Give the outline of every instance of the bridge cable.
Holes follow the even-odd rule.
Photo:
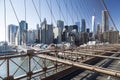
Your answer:
[[[50,9],[51,15],[51,24],[53,24],[52,15],[53,11],[52,10],[52,4],[51,0],[50,0],[50,4],[51,10]]]
[[[71,6],[72,6],[72,10],[75,10],[71,12],[74,12],[74,16],[76,13],[76,20],[78,21],[79,20],[78,17],[78,13],[76,9],[77,9],[77,6],[73,6],[73,2],[74,4],[75,2],[76,1],[72,2],[72,0],[70,0]],[[75,5],[76,5],[77,4],[75,4]]]
[[[105,0],[101,0],[101,4],[102,4],[105,10],[107,10],[109,16],[113,24],[114,28],[118,31],[118,30],[112,18],[106,5],[104,1]]]
[[[79,21],[79,17],[78,16],[79,10],[78,6],[76,2],[74,2],[74,4],[76,8],[77,20],[78,21]],[[75,1],[76,1],[77,0],[75,0]]]
[[[19,20],[17,15],[15,9],[11,0],[9,0],[14,13],[18,23],[19,25]]]
[[[78,4],[76,4],[78,11],[80,15],[80,18],[84,18],[83,17],[83,15],[80,10],[80,6],[78,5],[80,5],[79,2],[77,2]],[[82,19],[80,19],[80,20],[81,20]],[[78,0],[77,0],[77,1],[78,1]]]
[[[85,17],[87,18],[85,20],[86,21],[86,28],[87,28],[87,26],[89,26],[91,23],[90,21],[91,21],[91,19],[89,20],[89,15],[88,15],[89,14],[86,6],[85,6],[85,3],[86,1],[85,0],[83,1],[83,0],[81,0],[81,2],[82,3],[81,6],[83,6],[84,9],[86,13]],[[84,2],[85,1],[85,2]]]
[[[72,1],[70,0],[71,8],[72,11],[71,14],[73,21],[73,25],[75,23],[74,18],[73,19],[74,15],[74,13],[73,9],[74,11]]]
[[[72,15],[71,15],[69,10],[68,7],[67,2],[66,4],[65,0],[63,0],[65,6],[68,12],[72,22],[74,24],[73,18]],[[68,0],[66,0],[66,1],[67,1]]]
[[[98,23],[101,17],[100,18],[99,11],[100,9],[97,7],[94,8],[94,15],[92,14],[92,16],[89,16],[90,17],[90,21],[92,19],[92,16],[95,16],[95,25],[94,26],[95,27],[95,30],[97,29],[97,25],[96,24]],[[87,7],[87,10],[90,15],[90,9]],[[88,1],[85,2],[86,3],[86,7],[88,5]],[[100,13],[102,12],[100,11]],[[98,15],[96,15],[97,13]],[[96,8],[98,8],[96,9]],[[96,10],[98,10],[96,11]],[[97,4],[96,4],[97,5]],[[95,6],[95,5],[94,5]],[[92,10],[91,10],[92,11]]]
[[[83,6],[81,1],[80,3],[80,0],[78,0],[78,2],[80,5],[79,4],[80,8],[81,9],[83,10]],[[88,17],[84,14],[82,18],[82,19],[86,19]],[[82,12],[81,14],[83,14]],[[85,10],[85,9],[84,8],[84,10]],[[85,21],[86,23],[86,20]]]
[[[51,13],[53,17],[55,24],[57,24],[55,17],[53,14],[52,10],[48,2],[48,0],[46,0],[46,2]]]
[[[41,18],[37,9],[35,4],[33,0],[32,1],[33,5],[38,17],[41,24]]]
[[[78,2],[74,4],[76,5],[75,6],[77,10],[78,15],[77,13],[78,17],[78,21],[80,22],[80,21],[83,16],[83,15],[80,10],[80,6],[79,5],[78,0],[75,0]],[[79,33],[81,29],[80,23],[79,26]]]
[[[6,0],[4,0],[4,20],[5,32],[5,43],[6,41]],[[5,49],[6,51],[6,46],[4,47]]]
[[[98,14],[97,18],[99,22],[100,26],[100,33],[102,30],[102,22],[101,24],[102,17],[101,13],[104,7],[102,6],[100,0],[97,0],[98,5],[97,3],[97,5],[101,6],[98,8],[98,6],[96,10],[100,10],[99,11],[98,13],[95,14]]]
[[[39,0],[39,10],[40,22],[41,20],[41,0]]]
[[[58,0],[56,0],[57,5],[58,5],[60,18],[61,19],[60,11],[61,13],[63,18],[66,24],[67,24],[67,22],[64,16],[60,6],[60,2],[58,4]],[[60,1],[60,0],[59,0],[59,1]]]
[[[91,24],[91,19],[92,19],[92,16],[90,15],[90,9],[88,7],[86,7],[86,11],[89,15],[88,15],[89,20],[88,21],[89,21],[89,28]],[[85,3],[85,6],[89,5],[87,0],[86,0],[86,2],[84,2]],[[95,14],[94,14],[95,18],[96,18]],[[92,10],[91,10],[92,11]],[[95,13],[95,12],[94,13]],[[95,26],[96,27],[96,26]]]

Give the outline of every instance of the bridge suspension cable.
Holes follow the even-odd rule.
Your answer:
[[[41,4],[42,0],[39,0],[39,10],[40,22],[41,20]]]
[[[56,25],[57,23],[55,17],[53,14],[52,9],[50,6],[50,3],[49,5],[48,0],[46,0],[46,2],[50,11],[55,23]]]
[[[4,20],[5,32],[5,42],[6,40],[6,0],[4,0]]]
[[[114,28],[118,31],[118,30],[112,18],[106,5],[104,1],[105,0],[101,0],[101,4],[102,4],[105,10],[107,10],[108,14],[108,15],[110,18],[113,24]]]
[[[74,21],[72,16],[69,10],[68,6],[66,2],[68,0],[63,0],[63,2],[67,10],[72,22],[74,25]]]
[[[79,11],[77,3],[76,5],[76,0],[75,1],[73,5],[75,5],[76,11],[75,9],[77,20],[78,22],[79,20],[78,12],[79,14],[78,10]]]
[[[90,14],[86,16],[88,17],[88,27],[91,27],[91,19],[92,19],[92,16],[90,12],[90,9],[88,7],[86,7],[89,4],[87,3],[88,1],[87,0],[84,0],[85,2],[83,2],[84,7],[86,7],[86,12],[87,12],[87,14]],[[95,16],[95,15],[94,15]]]
[[[32,1],[33,5],[38,17],[41,24],[41,16],[40,16],[35,4],[33,0]]]
[[[91,18],[88,16],[90,15],[85,4],[87,1],[84,2],[83,0],[78,0],[81,5],[80,5],[82,10],[83,8],[85,11],[85,15],[84,16],[86,20],[87,24],[86,22],[86,27],[91,25],[90,20],[91,22]],[[80,3],[80,1],[81,1],[81,2]]]
[[[53,11],[52,8],[52,4],[51,0],[50,0],[50,4],[51,10],[50,9],[51,17],[51,24],[53,24],[52,15]]]
[[[4,20],[5,32],[5,43],[6,41],[6,0],[4,0]],[[6,50],[6,46],[4,46],[4,50]]]
[[[80,18],[78,19],[83,18],[83,15],[79,8],[80,8],[79,4],[80,5],[78,1],[76,4],[77,8]]]
[[[60,0],[59,1],[58,3],[58,0],[56,0],[57,5],[58,5],[60,18],[61,20],[61,15],[62,15],[63,18],[66,24],[67,24],[67,22],[61,9],[60,4]],[[60,13],[61,13],[61,14],[60,14]]]
[[[75,23],[74,16],[75,9],[73,7],[72,0],[70,0],[71,8],[71,14],[73,21],[73,25]]]
[[[14,13],[18,23],[19,25],[19,20],[16,12],[12,2],[13,1],[9,0]]]

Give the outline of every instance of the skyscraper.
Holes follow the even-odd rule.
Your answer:
[[[38,37],[37,42],[40,43],[40,28],[39,24],[36,25],[38,33]]]
[[[46,30],[47,24],[46,17],[43,22],[41,24],[41,43],[46,43]]]
[[[12,25],[8,25],[8,40],[10,44],[15,44],[15,40],[17,32],[18,26],[14,25],[10,24]]]
[[[53,43],[54,36],[53,29],[53,25],[51,24],[52,25],[48,24],[47,23],[46,34],[46,44],[50,44]]]
[[[57,21],[58,33],[58,43],[61,43],[62,39],[62,33],[64,26],[64,22],[60,20]]]
[[[101,24],[97,24],[97,34],[99,34],[101,32],[100,25]]]
[[[27,33],[28,37],[27,35],[27,43],[32,44],[30,43],[35,43],[36,39],[35,41],[35,33],[34,32],[36,31],[32,30],[29,30]]]
[[[46,19],[44,19],[44,20],[41,24],[41,42],[47,44],[53,43],[54,34],[53,33],[53,25],[48,25]]]
[[[18,40],[17,38],[17,44],[20,45],[28,43],[27,42],[27,35],[28,23],[27,25],[26,21],[21,21],[19,24],[17,36]]]
[[[64,27],[64,22],[60,20],[58,20],[57,22],[57,26],[59,29],[60,27],[62,31]]]
[[[77,22],[74,24],[78,26],[78,32],[80,32],[81,31],[80,26],[80,22]]]
[[[86,32],[86,24],[85,19],[82,19],[81,22],[81,32]]]
[[[107,10],[103,10],[102,13],[102,32],[105,32],[109,30],[109,25],[108,22],[109,24],[108,19],[108,11]]]
[[[76,25],[72,25],[73,29],[75,29],[78,33],[78,26]]]

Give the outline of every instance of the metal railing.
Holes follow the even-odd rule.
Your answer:
[[[42,79],[54,74],[61,71],[66,69],[70,67],[69,66],[65,67],[67,65],[58,62],[45,59],[41,58],[28,54],[16,54],[14,55],[0,56],[0,80],[19,80],[23,79],[24,80],[35,80],[37,78]],[[63,67],[64,65],[64,69]]]

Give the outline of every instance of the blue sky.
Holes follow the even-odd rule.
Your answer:
[[[103,6],[101,5],[100,0],[38,0],[33,0],[37,9],[38,13],[40,10],[39,5],[39,1],[41,2],[41,12],[40,11],[39,15],[41,14],[41,20],[43,21],[44,18],[46,18],[48,23],[50,24],[52,21],[55,26],[56,26],[56,21],[60,19],[64,21],[65,23],[65,25],[69,25],[73,24],[78,21],[81,22],[81,20],[83,17],[86,21],[87,27],[90,28],[91,28],[91,18],[94,14],[95,12],[96,19],[96,23],[100,23],[101,25],[101,11],[103,10]],[[29,29],[34,29],[36,28],[36,24],[40,24],[40,22],[34,7],[32,1],[32,0],[26,0],[26,20],[28,24]],[[119,19],[118,15],[119,17],[120,12],[118,8],[119,8],[119,0],[105,0],[106,3],[111,14],[113,18],[113,20],[117,20],[116,23],[118,26],[119,24],[119,22],[117,22]],[[25,13],[24,4],[24,0],[11,0],[12,2],[18,17],[19,21],[24,20],[25,20]],[[6,10],[7,14],[6,25],[13,24],[18,25],[18,23],[12,8],[10,2],[10,0],[6,0]],[[0,0],[0,41],[5,40],[5,34],[4,17],[4,0]],[[51,14],[50,10],[48,6],[49,3],[50,7],[52,7],[52,12],[55,17],[55,22],[53,16],[51,16]],[[45,2],[48,1],[48,4]],[[59,4],[56,3],[58,2]],[[59,7],[60,5],[60,9]]]

